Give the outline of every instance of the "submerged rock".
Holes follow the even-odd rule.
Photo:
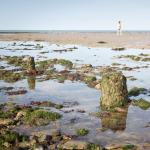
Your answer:
[[[116,107],[120,107],[125,105],[127,102],[128,98],[128,94],[126,82],[126,78],[123,74],[118,72],[112,71],[112,72],[104,74],[102,77],[101,84],[101,105],[102,109],[106,109],[108,110],[112,109]]]
[[[126,49],[123,47],[115,47],[117,48],[112,48],[112,50],[117,51],[122,51]]]
[[[20,95],[28,93],[27,92],[27,90],[22,90],[24,89],[20,90],[14,91],[5,92],[9,95]]]

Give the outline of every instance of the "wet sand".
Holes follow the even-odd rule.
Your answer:
[[[60,44],[74,44],[83,45],[91,47],[113,47],[111,48],[118,47],[133,48],[137,48],[144,49],[142,48],[149,49],[150,47],[150,32],[124,32],[122,36],[117,36],[116,33],[112,32],[76,32],[54,31],[56,32],[40,33],[16,33],[4,34],[0,34],[0,41],[46,41],[51,43]]]

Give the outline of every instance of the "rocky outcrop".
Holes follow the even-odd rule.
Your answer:
[[[32,74],[36,74],[36,70],[35,65],[34,57],[29,57],[27,61],[28,64],[27,65],[28,69],[27,67],[27,73]]]
[[[128,94],[126,82],[126,78],[122,73],[114,71],[107,73],[102,76],[101,85],[101,108],[109,110],[115,108],[115,107],[119,107],[124,106],[127,102],[128,98]]]

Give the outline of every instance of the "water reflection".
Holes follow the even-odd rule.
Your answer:
[[[28,76],[27,79],[29,89],[34,90],[36,85],[36,77],[32,75],[33,76]]]
[[[109,129],[115,132],[117,131],[121,131],[125,130],[126,126],[126,122],[128,110],[128,106],[122,110],[125,110],[122,112],[108,112],[110,113],[106,116],[102,116],[101,119],[102,128],[105,130]]]

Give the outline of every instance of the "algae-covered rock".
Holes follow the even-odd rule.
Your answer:
[[[137,96],[141,94],[145,94],[147,91],[147,89],[143,88],[134,87],[129,91],[128,95],[131,96]]]
[[[26,136],[20,135],[19,133],[12,131],[8,129],[4,130],[6,129],[2,130],[0,130],[0,149],[4,150],[7,149],[7,150],[10,149],[19,149],[18,145],[19,145],[20,142],[23,142],[28,141],[28,137]]]
[[[87,129],[83,128],[78,128],[80,129],[76,129],[78,130],[76,131],[78,136],[84,136],[88,134],[89,132]]]
[[[126,82],[126,78],[122,73],[113,71],[108,73],[107,73],[102,76],[101,85],[101,107],[108,110],[112,109],[116,107],[120,107],[125,105],[127,102],[128,98],[128,94]]]
[[[138,99],[140,100],[133,100],[132,103],[134,106],[137,106],[144,110],[146,110],[150,108],[150,102],[147,101],[143,99]]]
[[[10,82],[10,83],[18,81],[23,79],[24,78],[24,74],[21,72],[13,72],[10,70],[0,70],[0,80],[4,80],[6,82]]]
[[[67,150],[73,150],[74,149],[83,150],[87,149],[87,147],[88,143],[84,141],[75,140],[71,140],[63,144],[60,148],[64,150],[64,149]]]
[[[115,47],[117,48],[112,48],[112,50],[117,51],[122,51],[126,49],[123,47]]]
[[[66,150],[101,150],[100,146],[97,145],[93,143],[89,143],[85,141],[77,140],[70,140],[68,141],[63,144],[59,146],[59,149]]]
[[[138,148],[136,145],[130,144],[122,145],[118,144],[113,144],[105,146],[105,150],[141,150],[139,149]]]
[[[30,110],[26,111],[26,114],[23,119],[24,124],[32,126],[35,126],[33,125],[38,126],[46,125],[51,121],[55,121],[61,117],[61,115],[59,113],[55,112],[49,112],[45,110],[37,109],[28,109]]]
[[[34,57],[29,57],[28,60],[27,64],[28,63],[27,67],[28,65],[27,72],[30,74],[35,74],[36,73],[35,64]]]

